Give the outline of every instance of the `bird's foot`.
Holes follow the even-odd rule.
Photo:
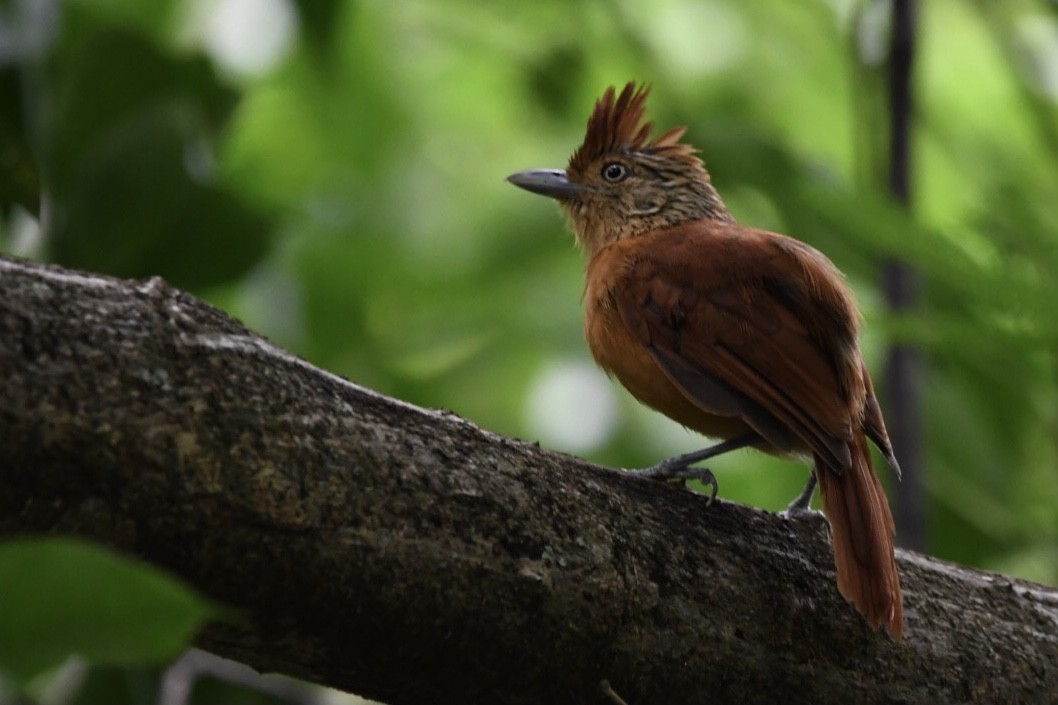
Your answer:
[[[711,504],[715,499],[718,492],[718,483],[714,474],[707,468],[688,465],[680,456],[662,462],[656,465],[643,469],[627,471],[638,477],[662,481],[676,481],[697,480],[712,489],[707,503]]]
[[[807,484],[800,494],[789,504],[786,510],[779,512],[779,516],[788,519],[804,519],[815,518],[824,516],[822,512],[811,509],[811,503],[817,483],[814,473],[809,476]]]
[[[825,518],[825,514],[821,511],[807,507],[795,506],[792,504],[786,508],[788,509],[778,512],[778,516],[791,520],[805,520],[810,519]]]
[[[814,531],[819,526],[832,538],[831,528],[825,514],[821,511],[812,509],[807,503],[802,504],[798,502],[799,498],[790,504],[787,509],[777,513],[780,518],[793,522],[806,522],[791,524],[790,528],[794,531],[799,531],[810,528]]]
[[[709,498],[709,505],[713,502],[718,492],[718,483],[714,475],[709,469],[702,467],[693,467],[694,464],[727,452],[745,447],[761,441],[761,437],[754,431],[750,431],[740,436],[729,439],[707,448],[670,458],[654,466],[640,470],[628,471],[638,476],[657,480],[674,481],[696,480],[712,488]]]

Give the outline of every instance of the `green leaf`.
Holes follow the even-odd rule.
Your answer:
[[[75,653],[97,664],[132,664],[164,662],[180,653],[206,619],[217,610],[187,587],[157,569],[120,556],[100,547],[78,539],[21,539],[0,543],[0,669],[23,686],[30,678]]]

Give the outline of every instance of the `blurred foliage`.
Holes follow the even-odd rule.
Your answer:
[[[97,664],[161,663],[177,657],[206,618],[221,614],[188,588],[153,567],[141,565],[78,539],[16,539],[0,543],[0,583],[3,587],[4,603],[0,615],[0,677],[11,679],[13,687],[26,687],[34,676],[63,664],[72,651]]]
[[[635,78],[653,84],[651,112],[657,125],[687,124],[731,210],[741,221],[796,236],[825,251],[855,284],[866,316],[866,353],[877,378],[885,344],[905,339],[925,351],[928,551],[943,558],[1058,583],[1058,139],[1058,11],[1045,0],[931,0],[920,5],[911,213],[900,210],[884,193],[888,140],[885,80],[889,5],[872,0],[811,0],[799,3],[675,0],[476,3],[471,0],[279,0],[253,5],[255,17],[293,8],[294,32],[273,63],[254,71],[230,60],[216,30],[225,16],[229,35],[258,25],[230,20],[239,0],[49,0],[20,0],[0,5],[0,121],[0,247],[8,251],[123,276],[160,275],[210,300],[315,363],[367,386],[418,404],[449,408],[487,428],[622,466],[642,466],[702,442],[640,407],[609,383],[585,402],[557,393],[531,404],[557,362],[589,367],[580,323],[581,261],[555,207],[504,184],[506,174],[529,167],[561,166],[579,141],[594,98],[607,86]],[[776,510],[804,483],[805,469],[747,452],[714,462],[726,497]],[[924,276],[923,306],[905,318],[887,314],[877,288],[880,261],[896,255],[912,263]],[[590,438],[577,432],[578,417],[613,403],[611,419]],[[550,404],[558,423],[530,412]]]

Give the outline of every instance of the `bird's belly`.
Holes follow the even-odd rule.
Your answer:
[[[647,348],[636,340],[613,309],[599,307],[587,316],[585,328],[586,338],[596,362],[607,372],[615,377],[636,399],[685,426],[707,436],[724,439],[741,435],[752,429],[739,417],[727,417],[707,412],[685,397],[663,372]]]

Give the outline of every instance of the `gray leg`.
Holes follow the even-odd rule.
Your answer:
[[[810,508],[817,482],[814,470],[810,473],[809,479],[801,493],[789,504],[787,509],[780,514],[788,518],[796,518],[814,516],[820,513]]]
[[[712,472],[706,468],[692,467],[692,464],[734,450],[746,447],[760,441],[761,437],[755,431],[743,435],[701,450],[670,458],[654,466],[640,470],[634,470],[629,472],[639,477],[660,480],[681,480],[696,479],[712,488],[709,501],[712,502],[718,491],[718,483]]]

